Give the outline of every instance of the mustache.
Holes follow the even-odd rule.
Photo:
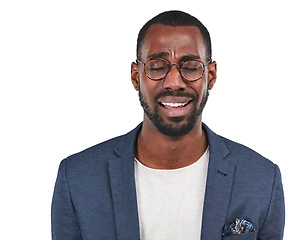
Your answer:
[[[164,97],[170,96],[181,97],[187,97],[193,99],[191,100],[196,100],[196,96],[190,93],[188,93],[181,91],[168,90],[168,91],[161,92],[156,95],[155,94],[154,100],[157,101],[158,101],[159,98]]]

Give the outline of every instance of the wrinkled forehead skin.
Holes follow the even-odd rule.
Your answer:
[[[174,61],[179,61],[183,56],[192,55],[196,55],[200,56],[200,60],[205,60],[206,58],[205,47],[202,36],[198,27],[194,26],[178,26],[174,27],[166,25],[158,24],[152,24],[149,28],[146,34],[142,45],[141,52],[141,58],[143,61],[147,60],[148,56],[152,55],[156,53],[160,53],[164,52],[169,54],[168,59]]]

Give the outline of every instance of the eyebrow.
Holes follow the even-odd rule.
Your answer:
[[[155,53],[150,55],[147,57],[148,59],[161,58],[167,56],[169,56],[169,53],[167,52],[158,52],[160,53]]]
[[[192,54],[188,55],[186,55],[181,57],[180,59],[181,63],[183,61],[187,61],[201,59],[200,56]],[[167,52],[158,52],[160,53],[155,53],[150,55],[147,57],[148,59],[161,58],[168,56],[169,56],[169,53]]]
[[[182,59],[179,60],[183,61],[187,61],[196,60],[200,59],[200,56],[192,54],[191,55],[187,55],[180,58]]]

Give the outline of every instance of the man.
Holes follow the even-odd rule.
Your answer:
[[[102,143],[69,157],[61,162],[54,193],[52,207],[52,235],[54,240],[100,240],[133,240],[200,239],[204,240],[243,239],[279,240],[283,238],[284,218],[284,203],[280,172],[277,166],[250,149],[215,134],[202,121],[202,112],[209,94],[216,81],[216,62],[211,60],[211,46],[209,32],[197,19],[185,13],[177,11],[168,11],[155,17],[145,24],[139,33],[137,47],[137,61],[131,64],[131,75],[133,86],[139,93],[140,101],[144,111],[144,121],[137,128],[127,134]]]

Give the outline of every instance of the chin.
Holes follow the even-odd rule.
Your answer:
[[[170,137],[182,137],[186,135],[192,131],[197,124],[197,122],[199,118],[194,115],[187,118],[189,119],[184,120],[183,117],[172,118],[167,121],[162,120],[160,117],[158,117],[150,119],[156,128],[163,134]]]

